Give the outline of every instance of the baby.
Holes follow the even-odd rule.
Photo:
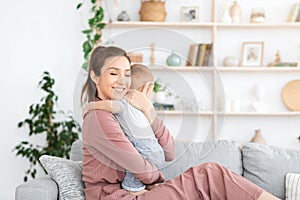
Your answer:
[[[95,102],[91,102],[86,106],[84,110],[84,114],[91,110],[98,109],[104,110],[113,113],[127,137],[135,147],[140,154],[146,159],[153,163],[157,168],[161,168],[163,166],[165,159],[164,152],[158,141],[155,136],[151,126],[144,113],[139,110],[130,104],[127,100],[124,99],[120,101],[114,100],[106,100]],[[139,91],[143,89],[144,84],[148,84],[149,92],[147,92],[148,98],[154,86],[154,79],[152,74],[149,69],[145,66],[140,64],[135,64],[131,66],[131,89],[135,89]],[[144,184],[139,180],[130,172],[126,171],[125,177],[122,183],[122,188],[128,191],[133,192],[138,192],[142,191],[146,188]]]

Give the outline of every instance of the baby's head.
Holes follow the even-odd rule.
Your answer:
[[[153,89],[154,85],[154,78],[149,68],[144,65],[140,64],[134,64],[132,65],[131,66],[131,89],[133,89],[137,90],[141,92],[145,83],[149,84],[148,89],[147,95],[149,95]]]

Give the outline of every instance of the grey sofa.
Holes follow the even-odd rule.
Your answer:
[[[241,149],[240,145],[234,142],[223,140],[215,142],[202,142],[192,143],[185,141],[176,141],[177,156],[175,160],[167,165],[162,171],[165,175],[166,179],[170,179],[182,173],[190,167],[206,162],[216,162],[227,167],[268,191],[281,199],[285,199],[285,175],[288,173],[300,173],[300,149],[289,149],[272,146],[253,143],[246,144]],[[16,187],[15,200],[58,200],[58,188],[56,183],[48,176],[46,176],[41,178],[35,179]],[[80,161],[82,158],[82,144],[80,140],[78,140],[72,144],[71,159],[75,161]]]

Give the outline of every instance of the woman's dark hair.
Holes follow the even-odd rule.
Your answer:
[[[123,56],[127,58],[130,64],[130,59],[124,50],[120,48],[112,46],[106,47],[102,46],[98,46],[92,51],[89,62],[88,74],[87,79],[82,89],[81,96],[81,103],[82,103],[87,100],[89,102],[94,100],[97,93],[97,90],[96,85],[92,80],[90,76],[91,71],[92,71],[96,74],[94,75],[100,76],[101,74],[101,70],[104,65],[107,58],[115,57],[119,56]]]

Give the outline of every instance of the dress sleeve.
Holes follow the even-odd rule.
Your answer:
[[[152,124],[152,128],[160,145],[161,145],[164,151],[166,161],[171,161],[175,158],[176,154],[174,140],[172,136],[169,131],[163,123],[161,119],[157,116]]]
[[[83,129],[84,132],[83,137],[84,144],[87,149],[93,152],[93,156],[101,162],[106,159],[112,161],[104,164],[111,164],[111,169],[115,164],[118,168],[118,170],[127,170],[133,173],[140,180],[145,184],[151,184],[165,181],[163,176],[152,163],[144,159],[138,152],[135,148],[127,138],[115,118],[112,114],[101,110],[94,110],[96,111],[89,112],[86,116],[84,120]],[[105,158],[104,160],[103,154]]]

